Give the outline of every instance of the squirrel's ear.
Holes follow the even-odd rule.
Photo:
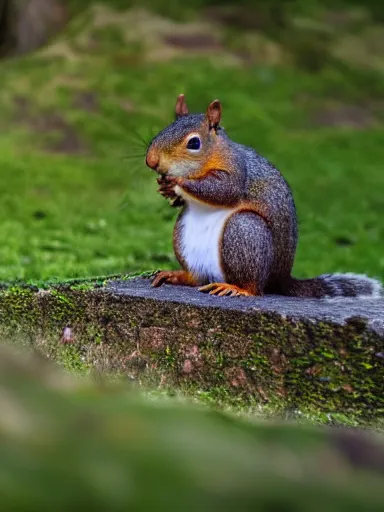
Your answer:
[[[177,99],[177,100],[175,108],[175,112],[176,118],[188,115],[188,109],[187,105],[185,101],[184,94],[180,94]]]
[[[222,109],[221,104],[219,100],[214,100],[208,107],[206,114],[206,116],[209,122],[209,125],[210,129],[213,128],[217,128],[220,122]]]

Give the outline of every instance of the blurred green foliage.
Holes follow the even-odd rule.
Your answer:
[[[149,7],[162,13],[176,17],[185,16],[185,13],[193,13],[200,9],[213,6],[230,6],[237,5],[243,8],[256,8],[264,12],[277,13],[302,12],[307,13],[327,9],[331,9],[335,10],[353,8],[365,8],[371,13],[373,18],[378,21],[383,21],[384,16],[381,4],[375,0],[284,0],[197,0],[187,3],[183,0],[168,0],[166,3],[161,0],[99,0],[114,6],[116,9],[126,9],[131,7],[140,6]],[[95,0],[68,0],[71,12],[75,14],[95,3]]]
[[[186,404],[171,403],[163,399],[145,400],[121,383],[113,385],[68,377],[40,358],[12,352],[1,347],[0,355],[0,509],[9,511],[64,511],[78,506],[96,511],[108,510],[161,511],[227,511],[231,510],[290,511],[368,512],[383,510],[383,463],[384,443],[381,437],[351,431],[318,429],[295,425],[245,421],[230,415]]]

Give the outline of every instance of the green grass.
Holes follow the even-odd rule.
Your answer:
[[[67,32],[52,45],[57,50],[63,47],[67,57],[40,54],[0,62],[1,87],[0,106],[0,280],[68,278],[152,269],[177,267],[171,244],[172,230],[176,213],[156,192],[155,174],[143,165],[145,149],[136,134],[148,140],[171,121],[176,94],[185,92],[192,111],[202,111],[213,98],[221,98],[224,110],[223,125],[234,140],[250,145],[275,163],[291,185],[297,205],[300,224],[300,237],[295,269],[296,276],[309,276],[324,272],[345,271],[361,272],[384,278],[383,172],[384,148],[383,112],[379,99],[383,91],[382,77],[374,71],[351,69],[340,63],[328,62],[316,74],[288,65],[230,65],[231,39],[219,58],[210,53],[148,62],[144,58],[143,40],[124,44],[124,30],[120,24],[95,31],[88,12],[73,20]],[[375,121],[365,128],[318,127],[311,120],[315,112],[330,105],[360,104],[372,110]],[[80,141],[78,153],[51,151],[66,131]],[[79,93],[92,93],[98,106],[87,110],[77,107],[76,100]],[[57,125],[47,118],[47,112],[53,112],[71,128],[52,129]],[[96,47],[85,44],[80,36],[98,33]],[[28,108],[20,107],[20,97],[25,98]]]

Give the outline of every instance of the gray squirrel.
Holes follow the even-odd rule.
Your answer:
[[[149,144],[146,155],[146,165],[161,175],[158,179],[160,193],[173,201],[173,206],[182,206],[182,210],[176,222],[173,238],[174,252],[183,270],[159,272],[152,281],[154,288],[164,284],[195,286],[201,291],[220,296],[262,296],[265,292],[297,297],[331,297],[382,296],[382,284],[378,281],[359,274],[327,274],[309,279],[297,279],[291,276],[297,244],[297,221],[295,205],[290,188],[280,172],[266,159],[250,148],[232,141],[220,125],[222,106],[217,99],[208,106],[205,114],[189,114],[184,95],[180,94],[176,103],[176,120],[160,132]]]

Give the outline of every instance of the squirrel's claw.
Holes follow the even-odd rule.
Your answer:
[[[169,277],[169,272],[160,272],[154,276],[152,280],[151,285],[153,287],[158,287],[167,282],[167,278]]]
[[[221,296],[228,296],[232,297],[237,296],[252,296],[253,294],[247,290],[231,284],[225,283],[212,283],[198,288],[199,291],[204,292],[209,292],[210,295]]]
[[[161,271],[156,274],[153,278],[151,285],[153,287],[158,287],[164,284],[181,285],[192,286],[196,286],[197,284],[192,274],[186,271],[180,270],[174,271]]]

